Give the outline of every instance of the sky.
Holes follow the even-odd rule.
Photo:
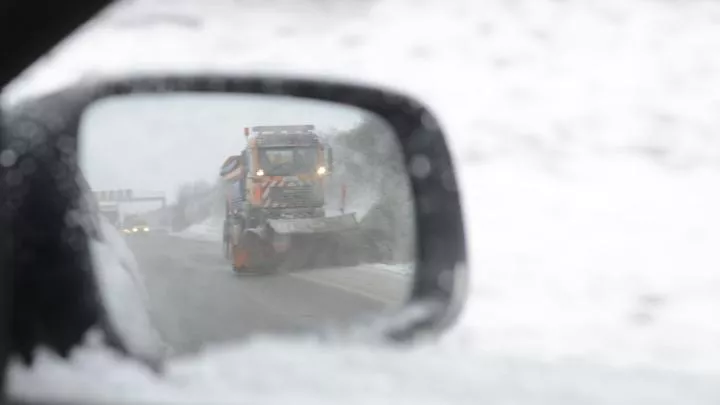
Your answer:
[[[181,184],[198,180],[216,181],[220,165],[228,156],[240,153],[245,146],[244,127],[259,125],[290,125],[313,124],[322,132],[350,129],[368,113],[349,106],[281,96],[234,94],[202,94],[176,93],[168,95],[152,94],[117,96],[101,100],[87,109],[83,117],[80,130],[81,148],[81,164],[93,190],[120,189],[132,189],[137,192],[164,191],[170,201],[174,200],[177,189]]]

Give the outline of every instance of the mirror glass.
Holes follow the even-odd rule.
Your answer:
[[[200,93],[128,94],[101,99],[85,110],[80,127],[80,163],[102,231],[102,242],[92,250],[111,315],[130,339],[152,335],[142,328],[153,328],[158,338],[175,354],[185,354],[213,344],[242,339],[258,333],[284,333],[321,327],[333,322],[347,322],[405,305],[412,282],[414,267],[414,216],[411,192],[399,145],[390,126],[374,114],[349,106],[281,96]],[[147,314],[147,323],[137,321]]]

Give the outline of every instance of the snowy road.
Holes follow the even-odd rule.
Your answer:
[[[233,274],[221,254],[219,243],[189,240],[166,235],[153,235],[127,239],[136,256],[150,296],[151,313],[162,336],[178,355],[199,349],[204,344],[241,339],[258,332],[288,332],[311,328],[328,321],[341,321],[399,306],[403,302],[410,279],[405,276],[391,273],[376,266],[305,271],[286,274],[240,276]]]

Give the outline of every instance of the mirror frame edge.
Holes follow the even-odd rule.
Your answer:
[[[394,341],[408,341],[418,335],[437,335],[447,329],[457,318],[462,308],[467,288],[466,242],[460,194],[454,165],[444,135],[435,117],[427,107],[410,97],[391,90],[366,85],[300,78],[204,74],[172,75],[131,76],[82,82],[11,107],[7,113],[11,117],[9,131],[18,123],[30,120],[34,123],[44,123],[43,127],[50,139],[63,135],[78,135],[82,114],[89,105],[103,98],[120,95],[176,93],[183,92],[209,93],[213,92],[287,96],[349,105],[374,113],[390,125],[402,150],[415,204],[415,237],[416,267],[410,298],[404,308],[423,306],[430,309],[427,314],[410,321],[399,315],[397,322],[391,322],[381,334]],[[413,157],[420,155],[428,158],[434,169],[425,177],[412,176],[410,169]],[[74,138],[73,151],[77,149],[77,138]]]

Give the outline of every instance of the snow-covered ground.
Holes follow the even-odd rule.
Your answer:
[[[712,320],[720,317],[720,251],[717,247],[720,242],[720,188],[720,172],[713,168],[681,170],[660,167],[635,153],[609,158],[582,156],[559,162],[551,173],[530,157],[504,160],[488,164],[465,164],[461,168],[472,259],[472,286],[464,314],[456,327],[445,337],[447,344],[460,344],[484,351],[554,359],[567,358],[584,359],[625,366],[637,364],[660,368],[720,370],[720,324]]]
[[[10,389],[17,393],[95,395],[101,398],[196,402],[203,394],[217,402],[260,403],[319,401],[374,403],[489,403],[720,403],[720,393],[720,238],[720,53],[720,3],[708,1],[584,0],[453,1],[381,0],[320,9],[321,2],[239,2],[218,0],[199,6],[191,1],[173,2],[174,14],[196,16],[196,25],[150,29],[101,26],[42,65],[15,89],[15,96],[52,87],[90,71],[164,70],[168,69],[242,71],[265,69],[361,80],[402,89],[426,101],[438,115],[457,160],[468,234],[471,285],[463,314],[441,341],[402,350],[387,348],[328,348],[322,345],[263,342],[232,348],[170,364],[168,379],[158,380],[135,366],[93,351],[78,353],[70,367],[56,363],[48,354],[33,372],[15,366],[10,375]],[[163,9],[165,2],[144,0],[132,7]],[[285,14],[271,8],[281,3],[287,7]]]
[[[9,380],[11,392],[23,393],[26,397],[59,400],[67,398],[92,398],[87,403],[250,404],[370,404],[374,405],[421,404],[569,404],[658,405],[680,404],[715,405],[720,399],[716,376],[670,373],[649,369],[610,369],[569,361],[545,363],[528,358],[500,356],[472,351],[453,345],[419,345],[413,349],[382,348],[351,344],[332,346],[311,341],[276,341],[268,339],[249,343],[246,347],[217,348],[197,358],[174,361],[161,378],[124,359],[99,350],[89,349],[76,355],[71,366],[58,361],[52,354],[42,352],[37,370],[15,369]]]

